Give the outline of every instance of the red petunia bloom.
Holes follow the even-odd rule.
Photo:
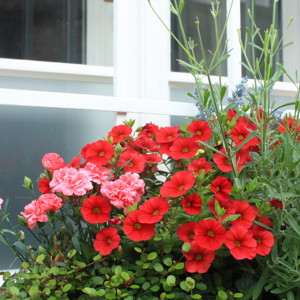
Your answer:
[[[272,198],[272,200],[268,202],[271,206],[277,209],[283,209],[283,206],[282,201],[279,200],[275,198]]]
[[[110,132],[108,134],[109,139],[111,136],[113,139],[113,143],[116,144],[121,142],[127,139],[132,132],[132,128],[128,125],[116,125],[118,126],[114,126]]]
[[[131,150],[124,150],[121,154],[117,165],[118,167],[122,167],[122,165],[125,172],[140,173],[144,170],[145,166],[145,160],[138,152]]]
[[[197,121],[192,121],[188,126],[188,130],[192,135],[193,133],[193,139],[196,141],[200,141],[205,142],[209,140],[212,136],[211,131],[212,133],[212,130],[208,124],[208,122],[201,120],[195,120]]]
[[[195,179],[192,172],[188,171],[180,171],[176,173],[175,173],[169,181],[165,182],[160,190],[160,193],[162,197],[178,197],[184,194],[191,188],[192,188],[195,182]]]
[[[152,165],[160,162],[164,159],[162,157],[156,154],[142,154],[142,156],[145,160],[145,163],[148,165],[152,166]]]
[[[158,152],[161,154],[165,154],[171,157],[172,154],[170,148],[172,147],[173,143],[174,142],[171,142],[167,143],[161,143],[159,147]]]
[[[297,126],[297,120],[292,118],[284,118],[279,124],[278,131],[281,133],[287,132],[294,133],[297,131],[298,134],[300,131],[300,125]]]
[[[147,123],[138,134],[140,136],[144,136],[150,138],[154,137],[157,133],[159,131],[159,127],[156,125],[151,123]]]
[[[236,211],[235,214],[240,214],[240,217],[232,222],[232,225],[233,227],[238,226],[242,226],[246,228],[250,228],[252,225],[256,217],[254,209],[250,204],[245,201],[242,201],[236,200],[232,202]]]
[[[232,164],[226,154],[224,148],[219,151],[224,154],[220,155],[222,154],[216,152],[214,155],[213,160],[216,164],[219,169],[223,172],[229,172],[233,170]],[[236,163],[238,171],[239,173],[242,169],[244,164],[252,161],[252,159],[247,150],[245,150],[241,149],[236,155]]]
[[[162,218],[164,214],[165,214],[169,211],[170,205],[166,200],[165,198],[159,197],[154,197],[145,201],[139,208],[138,220],[142,223],[151,224],[159,222]]]
[[[261,212],[257,207],[253,207],[255,215],[256,215],[255,220],[256,221],[260,222],[270,227],[274,226],[273,225],[273,222],[267,217],[269,216],[263,216],[262,217]]]
[[[87,162],[91,162],[97,166],[102,166],[108,163],[108,162],[112,157],[114,153],[114,148],[112,144],[107,141],[99,140],[99,141],[86,145],[83,149],[81,153],[85,159],[86,157]]]
[[[257,243],[253,237],[252,231],[249,230],[241,226],[234,226],[236,227],[232,227],[228,232],[227,230],[225,244],[228,248],[235,259],[239,260],[246,259],[253,259],[256,255],[256,251]]]
[[[208,207],[212,213],[215,217],[217,219],[221,222],[225,219],[230,215],[235,214],[236,210],[233,204],[233,201],[229,199],[223,200],[218,199],[216,198],[212,198],[208,203]],[[216,211],[215,208],[216,201],[218,202],[221,208],[225,210],[223,215],[219,217]]]
[[[199,221],[195,228],[195,242],[202,247],[207,249],[210,250],[216,250],[220,248],[225,240],[226,229],[217,221],[212,219],[205,219],[207,220],[203,220]]]
[[[80,211],[83,216],[84,220],[85,220],[90,223],[94,224],[107,222],[110,218],[109,212],[112,210],[111,205],[109,201],[101,196],[97,195],[99,196],[91,196],[87,199],[83,201]]]
[[[193,172],[200,176],[203,170],[204,170],[205,175],[206,174],[212,169],[212,165],[204,158],[198,158],[200,159],[193,160],[188,166],[188,170]]]
[[[191,138],[180,138],[176,140],[175,140],[170,148],[171,153],[171,157],[176,160],[183,159],[189,159],[193,158],[196,154],[199,148],[196,142]]]
[[[178,138],[181,134],[180,129],[178,126],[175,126],[171,127],[164,127],[158,130],[156,137],[156,141],[159,143],[167,143],[172,142]]]
[[[121,239],[117,229],[113,227],[106,227],[96,234],[96,239],[94,242],[94,249],[99,252],[103,255],[109,255],[112,251],[114,249],[118,247]]]
[[[184,242],[192,243],[194,241],[195,233],[195,229],[194,231],[196,224],[197,226],[197,222],[187,222],[180,225],[177,230],[177,234],[180,239]]]
[[[262,228],[261,226],[256,225],[251,228],[251,229],[253,236],[257,243],[256,249],[256,253],[260,255],[264,256],[270,253],[271,249],[271,248],[274,244],[274,237],[272,233]]]
[[[190,215],[199,214],[201,213],[202,209],[202,198],[195,193],[191,193],[193,194],[189,196],[185,196],[181,201],[181,204],[185,212]]]
[[[50,193],[50,185],[49,187],[50,181],[45,177],[44,177],[40,179],[38,183],[39,189],[40,192],[44,194],[46,194]]]
[[[243,122],[239,122],[232,128],[230,133],[231,135],[231,137],[235,143],[236,147],[237,146],[241,145],[248,136],[252,134],[251,133],[246,127],[246,124]],[[251,146],[257,146],[259,142],[258,138],[256,137],[254,137],[248,141],[242,148],[242,149],[246,149],[250,147]]]
[[[123,223],[123,230],[129,239],[136,241],[148,240],[152,238],[155,232],[155,224],[149,224],[141,223],[138,219],[139,211],[131,211],[124,220]]]
[[[140,137],[134,141],[134,146],[139,148],[143,151],[142,152],[150,151],[155,152],[153,151],[157,151],[158,147],[158,144],[154,141],[151,139],[147,137]]]
[[[80,156],[75,156],[70,163],[65,165],[65,167],[67,167],[78,168],[80,165],[81,160]]]
[[[187,272],[194,273],[196,272],[201,273],[206,273],[210,267],[213,260],[214,260],[215,256],[215,252],[204,248],[195,243],[191,243],[191,250],[187,252],[183,252],[187,260],[185,263],[185,268]]]
[[[229,180],[229,179],[225,177],[217,176],[217,178],[211,182],[210,188],[211,190],[215,195],[217,199],[224,200],[229,199],[229,195],[232,189],[232,184]]]

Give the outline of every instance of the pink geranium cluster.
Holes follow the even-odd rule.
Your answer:
[[[56,212],[62,207],[63,203],[62,199],[54,194],[43,194],[37,199],[39,200],[33,200],[32,202],[25,206],[24,210],[25,211],[20,213],[25,217],[26,221],[27,219],[27,224],[30,229],[32,229],[36,226],[37,222],[47,222],[48,218],[46,213],[50,211],[54,211]]]

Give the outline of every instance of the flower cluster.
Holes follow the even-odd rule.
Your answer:
[[[163,231],[176,236],[175,243],[181,243],[181,247],[176,250],[185,260],[186,272],[206,273],[217,257],[218,250],[222,249],[232,255],[236,260],[253,259],[258,255],[263,256],[269,254],[274,243],[272,228],[273,224],[268,215],[274,209],[279,207],[275,199],[269,199],[267,206],[257,207],[253,201],[241,198],[236,194],[231,172],[239,173],[250,166],[253,160],[253,155],[260,152],[261,140],[253,133],[259,128],[259,118],[264,117],[260,111],[254,123],[245,115],[239,115],[232,109],[227,112],[226,142],[216,144],[211,122],[196,119],[185,126],[160,127],[150,123],[133,133],[132,127],[127,124],[114,126],[106,138],[87,145],[82,148],[80,157],[74,157],[71,163],[66,164],[58,154],[47,153],[41,161],[46,171],[41,175],[38,185],[43,195],[26,206],[22,214],[26,220],[29,228],[33,229],[37,223],[48,222],[47,212],[57,212],[70,206],[79,223],[85,222],[83,229],[89,229],[93,234],[86,242],[102,255],[107,257],[122,249],[127,240],[134,242],[156,241]],[[287,132],[300,132],[299,125],[296,129],[294,120],[290,118],[279,123],[276,135]],[[236,149],[235,156],[231,153]]]

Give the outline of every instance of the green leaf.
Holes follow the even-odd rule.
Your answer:
[[[20,292],[18,288],[17,287],[12,286],[9,288],[9,292],[13,295],[15,296],[19,295]]]
[[[142,289],[146,291],[147,290],[148,290],[150,286],[150,282],[147,281],[143,283],[142,288]]]
[[[130,285],[129,287],[132,289],[140,289],[140,286],[138,285]]]
[[[45,259],[45,255],[43,254],[39,255],[36,259],[36,262],[39,263],[40,263]]]
[[[184,263],[182,262],[177,263],[174,267],[176,268],[174,269],[181,270],[179,269],[184,269]]]
[[[122,270],[122,267],[120,266],[116,266],[115,270],[115,274],[117,275],[121,274]]]
[[[193,294],[195,295],[191,295],[191,298],[194,299],[202,299],[202,295],[198,294]]]
[[[63,288],[63,292],[65,292],[65,293],[69,291],[72,287],[72,284],[66,284]]]
[[[31,286],[31,287],[28,292],[30,296],[33,296],[39,293],[39,286],[35,285]]]
[[[157,253],[156,252],[152,252],[148,254],[147,259],[148,260],[155,260],[153,259],[157,258]]]
[[[163,258],[163,262],[166,266],[170,267],[173,263],[171,258],[169,257],[165,257]]]
[[[143,252],[141,248],[135,247],[134,246],[134,250],[139,253],[142,253]]]
[[[287,215],[287,220],[291,226],[300,237],[300,228],[298,224],[295,219],[294,219],[289,215],[288,217]]]
[[[234,298],[242,298],[243,296],[243,294],[241,293],[236,293],[232,296],[234,296]]]
[[[176,279],[174,275],[169,275],[167,278],[167,282],[168,286],[172,286],[171,287],[176,285]]]
[[[73,249],[69,251],[67,255],[70,259],[71,258],[76,254],[76,250],[74,249]]]
[[[190,289],[196,288],[195,287],[195,280],[191,277],[187,277],[186,280],[186,282]]]
[[[29,251],[25,244],[21,243],[23,242],[17,241],[16,241],[13,245],[20,249],[26,253],[29,253]]]
[[[182,12],[184,5],[184,1],[182,0],[180,0],[178,11],[179,16]]]
[[[33,187],[32,180],[28,177],[24,176],[26,177],[24,177],[23,186],[30,191],[33,191]]]
[[[29,263],[25,262],[22,262],[21,266],[23,267],[21,268],[25,270],[29,268]]]
[[[254,300],[258,299],[261,294],[263,288],[267,281],[268,273],[268,269],[266,268],[260,277],[259,281],[257,283],[254,288],[252,295],[252,297]]]
[[[121,277],[126,281],[130,280],[130,275],[129,274],[125,272],[121,272]]]
[[[181,281],[180,284],[181,289],[187,292],[190,292],[191,289],[190,288],[187,284],[186,281]]]
[[[155,263],[154,266],[155,271],[160,272],[162,272],[164,269],[162,265],[162,264],[159,263]]]
[[[218,297],[222,299],[223,300],[229,299],[228,298],[227,293],[221,290],[219,290],[218,293]]]
[[[207,285],[205,283],[199,282],[201,283],[197,283],[196,286],[199,290],[204,291],[207,289]]]
[[[190,245],[191,247],[190,243],[186,242],[182,245],[182,249],[184,252],[188,252],[190,249]]]

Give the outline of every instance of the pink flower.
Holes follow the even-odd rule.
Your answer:
[[[42,159],[42,164],[44,168],[49,170],[52,171],[57,170],[61,168],[65,165],[64,161],[59,154],[55,153],[46,153]]]
[[[85,193],[93,188],[89,174],[85,171],[81,169],[77,170],[74,168],[65,167],[58,170],[54,171],[52,181],[50,182],[50,186],[53,192],[59,193],[60,192],[66,196],[70,196],[74,195],[79,196],[84,195]]]
[[[0,200],[0,210],[2,207],[2,203],[3,205],[4,201],[1,197]]]
[[[45,212],[49,211],[53,211],[58,212],[58,211],[62,206],[62,199],[54,194],[48,193],[49,194],[44,194],[39,197],[37,201],[37,202],[41,209]]]
[[[145,185],[144,181],[140,179],[139,175],[135,173],[127,173],[123,175],[116,181],[109,181],[103,182],[101,189],[102,195],[110,200],[111,204],[118,208],[125,208],[132,205],[137,202],[140,202],[140,198],[143,194]]]
[[[32,201],[32,202],[24,207],[24,212],[21,212],[21,216],[22,214],[27,220],[27,224],[28,226],[31,230],[36,226],[37,222],[44,222],[48,221],[48,218],[46,214],[39,205],[37,201],[35,200]]]
[[[111,170],[96,166],[95,164],[91,163],[87,163],[84,168],[85,172],[86,170],[90,177],[90,180],[98,184],[101,184],[106,181],[108,177],[111,172]],[[110,178],[113,179],[113,178],[114,177]]]

